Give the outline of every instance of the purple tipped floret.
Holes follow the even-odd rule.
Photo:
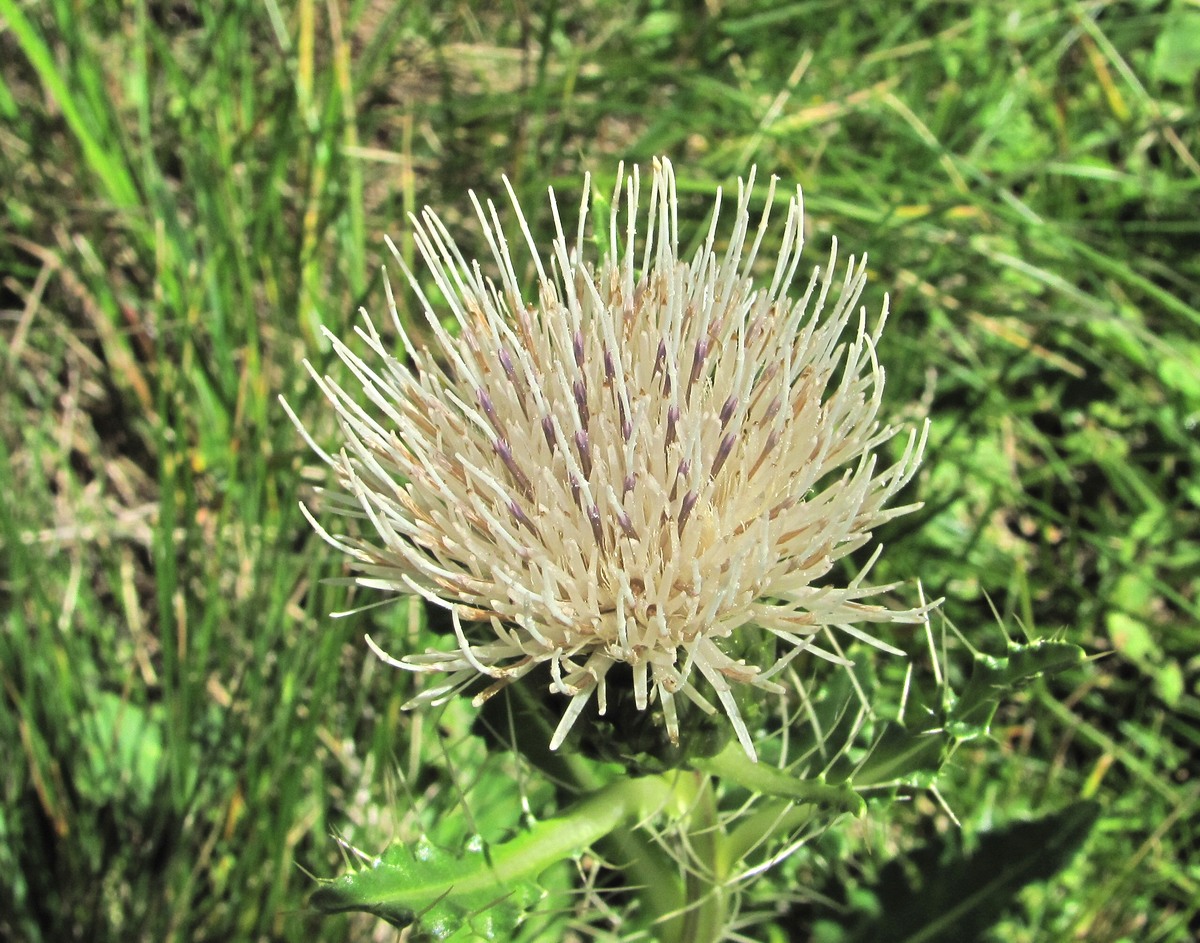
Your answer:
[[[634,540],[639,539],[637,532],[633,525],[632,521],[627,512],[622,508],[618,513],[617,517],[618,523],[625,535],[629,538]]]
[[[511,515],[520,525],[524,527],[537,538],[540,539],[540,535],[537,528],[527,515],[520,505],[515,501],[509,501],[508,508]]]
[[[693,491],[689,491],[684,497],[681,504],[678,520],[678,533],[681,536],[687,520],[696,503],[698,496],[697,492]]]
[[[489,395],[482,387],[477,390],[477,399],[480,406],[494,429],[498,432],[502,431],[503,426],[497,414],[493,403]]]
[[[496,438],[493,444],[494,450],[503,463],[517,485],[526,497],[530,497],[533,492],[531,481],[515,459],[510,446],[504,438]]]
[[[720,412],[719,416],[722,429],[727,426],[733,415],[737,407],[739,401],[737,395],[731,395],[725,402]]]
[[[517,383],[515,370],[510,355],[504,347],[500,347],[498,353],[498,358],[503,370],[510,381],[515,385]]]
[[[653,377],[663,370],[666,356],[666,348],[665,339],[659,341],[659,343],[651,376]]]
[[[587,390],[585,384],[581,379],[576,379],[573,385],[573,392],[581,425],[585,428],[587,428],[590,417],[587,401]]]
[[[600,511],[597,505],[593,504],[587,509],[587,515],[593,535],[598,547],[602,550],[604,549],[603,533],[601,523],[601,516]]]
[[[697,343],[694,352],[692,365],[688,383],[688,387],[689,391],[701,372],[708,350],[708,338],[702,338]]]
[[[592,459],[588,434],[585,430],[581,430],[575,433],[574,439],[579,456],[582,470],[585,477],[590,478],[592,469]]]
[[[732,450],[737,438],[736,433],[730,432],[723,439],[719,447],[713,463],[711,477],[716,478]]]

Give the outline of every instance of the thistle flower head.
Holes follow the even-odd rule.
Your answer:
[[[510,249],[497,207],[471,197],[493,260],[489,270],[465,257],[435,213],[427,208],[414,221],[416,246],[436,287],[436,303],[395,253],[428,319],[428,345],[411,341],[388,294],[405,359],[396,359],[369,320],[359,333],[371,353],[365,360],[332,334],[332,346],[362,386],[354,392],[313,373],[339,418],[345,446],[327,459],[341,486],[333,507],[362,519],[362,537],[321,535],[352,557],[361,586],[417,594],[450,611],[455,639],[443,650],[381,657],[399,668],[445,674],[413,702],[441,703],[484,676],[478,702],[544,664],[565,707],[550,746],[556,748],[592,698],[603,714],[612,684],[631,687],[637,708],[658,710],[670,741],[679,741],[678,697],[711,714],[722,707],[748,755],[755,756],[752,737],[732,692],[736,684],[782,693],[777,677],[800,651],[842,661],[832,628],[893,651],[858,627],[860,623],[917,622],[925,608],[897,611],[863,601],[892,587],[869,585],[865,569],[843,586],[829,577],[836,562],[869,542],[873,527],[916,506],[887,508],[919,463],[925,435],[910,431],[901,459],[889,465],[876,455],[898,431],[878,419],[885,377],[874,352],[887,310],[870,329],[857,303],[866,281],[865,260],[852,258],[838,278],[835,243],[826,266],[795,282],[803,242],[801,193],[788,201],[778,253],[771,263],[759,258],[775,200],[773,179],[757,223],[749,212],[754,175],[740,185],[730,233],[720,239],[721,193],[699,248],[683,257],[673,167],[664,159],[654,164],[647,211],[639,172],[619,173],[610,215],[599,235],[603,259],[590,260],[589,181],[585,181],[577,228],[569,238],[552,190],[549,201],[556,234],[546,255],[539,252],[511,186],[505,181],[529,261]],[[770,664],[751,664],[730,654],[741,632],[771,636],[777,656]]]

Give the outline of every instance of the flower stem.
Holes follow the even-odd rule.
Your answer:
[[[674,796],[677,782],[684,774],[674,773],[631,780],[625,772],[614,773],[569,752],[550,752],[547,746],[550,736],[544,713],[525,687],[515,686],[508,691],[517,714],[512,725],[516,750],[546,775],[559,782],[569,783],[573,790],[588,797],[580,801],[584,805],[611,801],[613,788],[633,788],[627,784],[650,781],[658,785],[635,787],[642,790],[660,790],[657,803],[644,802],[633,816],[612,816],[613,809],[602,809],[602,817],[610,826],[599,830],[593,842],[607,861],[622,872],[640,901],[639,921],[663,943],[686,943],[681,934],[684,889],[675,860],[643,829],[629,827],[668,806],[679,810],[679,801]],[[617,780],[605,782],[608,775],[617,775]]]
[[[647,817],[664,804],[670,797],[670,785],[659,776],[613,781],[572,806],[561,815],[542,823],[527,833],[504,844],[492,853],[496,869],[511,877],[535,876],[551,864],[598,841],[618,828],[622,823]]]
[[[695,772],[692,780],[697,782],[690,806],[688,837],[694,860],[688,869],[685,883],[686,901],[680,940],[701,943],[718,943],[724,936],[728,902],[725,887],[730,865],[727,837],[719,820],[711,777]]]
[[[865,802],[851,786],[829,784],[819,777],[814,779],[801,779],[784,770],[749,760],[737,744],[732,743],[716,756],[694,760],[693,764],[696,768],[744,787],[752,792],[786,798],[798,803],[818,805],[835,812],[850,812],[859,816],[865,809]]]

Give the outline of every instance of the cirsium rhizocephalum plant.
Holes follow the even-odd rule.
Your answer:
[[[495,207],[472,198],[495,264],[492,277],[466,258],[431,209],[414,220],[416,243],[436,286],[437,305],[395,253],[427,317],[429,347],[413,342],[388,298],[405,359],[395,359],[370,321],[359,333],[374,355],[370,364],[332,333],[327,336],[361,387],[360,393],[313,373],[337,413],[344,444],[335,454],[316,449],[335,471],[341,489],[326,496],[327,506],[362,524],[356,535],[321,534],[351,558],[359,586],[418,595],[450,613],[449,646],[393,657],[368,638],[374,652],[394,667],[442,677],[416,694],[409,706],[445,704],[471,690],[478,708],[514,683],[516,750],[584,795],[575,805],[507,842],[465,857],[403,847],[319,892],[316,902],[327,909],[363,908],[443,937],[463,926],[484,937],[505,938],[536,899],[535,880],[553,862],[597,846],[641,886],[640,930],[665,941],[722,939],[748,878],[777,860],[780,841],[820,827],[814,809],[837,813],[861,809],[851,767],[826,781],[846,745],[821,742],[799,755],[773,743],[768,764],[757,764],[766,730],[792,727],[792,716],[763,707],[797,689],[792,662],[802,651],[850,668],[834,631],[900,653],[860,625],[925,621],[929,606],[896,610],[868,601],[892,589],[866,580],[879,551],[845,584],[834,579],[834,566],[870,541],[874,527],[917,506],[888,507],[918,467],[926,434],[913,431],[894,463],[878,461],[897,429],[879,421],[884,375],[874,353],[884,317],[872,329],[856,306],[865,283],[865,261],[852,259],[835,291],[836,253],[792,294],[804,233],[800,192],[788,202],[774,262],[761,265],[776,189],[772,180],[757,225],[750,216],[753,177],[739,189],[731,231],[719,249],[720,197],[698,251],[682,258],[674,173],[666,160],[655,163],[647,217],[640,223],[640,175],[618,176],[600,261],[589,260],[587,183],[574,239],[568,238],[551,190],[555,239],[543,258],[514,195],[515,216],[535,272],[534,293],[527,295]],[[919,749],[887,747],[896,769],[940,763],[924,725]],[[621,774],[576,754],[624,763]],[[630,825],[648,822],[656,832],[629,833]]]

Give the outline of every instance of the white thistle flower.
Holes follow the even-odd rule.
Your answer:
[[[885,650],[897,651],[853,624],[921,621],[928,607],[896,611],[861,601],[893,587],[864,584],[869,565],[844,587],[825,579],[836,562],[867,543],[874,527],[917,506],[885,507],[917,468],[926,437],[911,431],[901,460],[880,471],[875,453],[898,432],[878,420],[885,375],[874,354],[887,309],[868,333],[865,308],[854,312],[865,282],[865,259],[851,259],[827,311],[835,275],[836,241],[825,270],[815,269],[799,299],[789,296],[803,244],[801,191],[789,201],[778,258],[762,283],[752,277],[776,193],[773,179],[756,228],[748,213],[754,173],[740,187],[728,245],[717,251],[720,190],[704,242],[689,260],[681,259],[675,180],[670,162],[655,162],[648,214],[638,247],[640,175],[618,173],[602,263],[587,262],[590,179],[586,177],[577,233],[568,241],[552,189],[549,197],[556,233],[548,259],[540,255],[510,184],[505,183],[536,274],[536,299],[526,295],[495,206],[470,195],[498,272],[497,281],[465,258],[436,213],[427,208],[414,220],[416,245],[442,298],[437,311],[389,241],[429,321],[431,350],[412,343],[387,296],[408,361],[394,358],[368,318],[359,333],[373,354],[370,364],[326,332],[363,389],[351,393],[327,377],[313,376],[337,412],[346,443],[335,456],[317,450],[334,469],[344,493],[330,496],[337,511],[364,519],[368,537],[322,536],[354,559],[359,586],[415,593],[451,612],[457,646],[393,659],[367,638],[374,652],[394,667],[448,675],[409,704],[445,702],[481,675],[493,680],[475,703],[545,663],[553,691],[570,698],[550,745],[556,749],[593,696],[604,713],[610,672],[617,665],[642,711],[657,701],[671,742],[680,738],[675,698],[682,695],[712,714],[714,692],[750,758],[756,751],[730,687],[739,683],[781,694],[774,677],[802,650],[843,663],[836,641],[827,652],[813,641],[832,626]],[[773,665],[751,665],[727,655],[721,642],[738,632],[771,633],[782,654]],[[439,318],[451,314],[459,330],[450,333]]]

